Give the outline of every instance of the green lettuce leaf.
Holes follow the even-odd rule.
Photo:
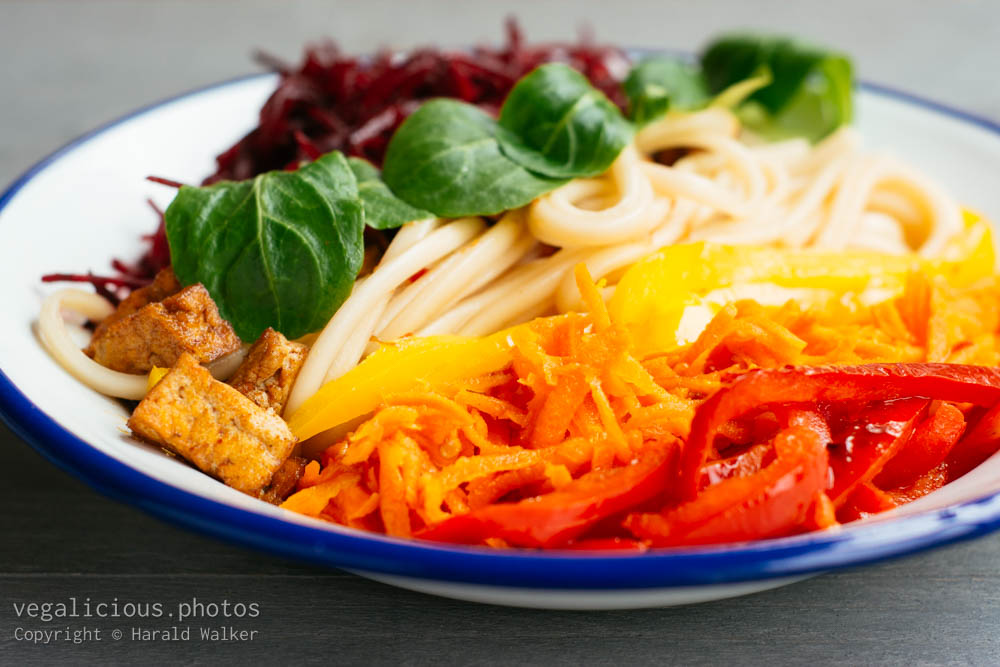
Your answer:
[[[732,35],[716,40],[701,54],[700,63],[710,91],[714,94],[765,69],[771,72],[772,82],[752,94],[740,107],[740,116],[750,128],[771,139],[804,136],[815,142],[852,119],[853,70],[850,60],[844,55],[789,38],[751,35]]]
[[[269,172],[243,182],[221,182],[205,187],[182,187],[165,213],[167,235],[175,272],[182,284],[203,283],[215,301],[222,316],[229,321],[243,340],[254,340],[269,325],[292,339],[321,328],[349,295],[363,259],[364,212],[354,174],[342,154],[333,151],[294,172]]]
[[[433,213],[411,206],[394,195],[382,179],[379,170],[367,160],[351,156],[347,161],[357,181],[358,191],[364,208],[366,224],[370,227],[381,230],[397,228],[409,222],[435,217]]]
[[[397,129],[389,144],[383,166],[383,178],[394,194],[414,206],[431,211],[442,217],[458,217],[474,215],[491,215],[522,206],[565,182],[532,172],[506,155],[501,149],[497,138],[498,126],[495,120],[475,106],[449,99],[439,99],[426,102]]]
[[[522,78],[509,93],[499,115],[499,142],[503,153],[530,171],[556,178],[593,177],[605,172],[632,137],[633,129],[617,107],[599,91],[579,72],[564,64],[554,63],[540,66]]]
[[[630,120],[641,126],[667,113],[670,109],[691,110],[705,106],[711,99],[705,79],[699,68],[676,58],[657,57],[641,61],[631,69],[623,85],[629,103],[628,108]]]

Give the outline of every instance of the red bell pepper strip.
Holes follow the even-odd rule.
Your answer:
[[[881,489],[893,489],[911,484],[923,475],[941,464],[961,437],[966,427],[965,418],[962,412],[949,403],[941,403],[935,412],[916,425],[912,435],[895,457],[888,461],[882,470],[874,479],[875,485]],[[1000,435],[992,439],[995,444]]]
[[[702,489],[730,478],[746,476],[763,468],[775,458],[773,442],[766,442],[754,445],[737,455],[708,463],[702,467],[699,486]]]
[[[883,468],[907,443],[917,422],[923,417],[930,402],[926,398],[910,398],[868,406],[858,414],[844,432],[834,434],[835,445],[830,448],[830,466],[833,476],[832,485],[827,493],[835,507],[841,507],[856,488],[874,478]]]
[[[625,521],[625,527],[632,533],[656,546],[695,545],[743,541],[788,534],[805,520],[817,497],[826,485],[828,462],[826,447],[829,437],[825,428],[815,428],[806,423],[794,423],[774,438],[776,461],[748,477],[733,477],[704,489],[695,500],[689,500],[662,513],[631,514]]]
[[[954,479],[970,471],[996,452],[1000,443],[1000,404],[996,404],[985,413],[954,446],[946,459],[949,479]]]
[[[676,447],[663,447],[650,450],[635,463],[623,467],[590,472],[559,490],[513,503],[493,504],[446,520],[421,532],[417,536],[429,540],[458,543],[478,544],[489,538],[500,538],[515,546],[548,548],[564,546],[603,518],[626,511],[663,493],[670,485]]]
[[[682,455],[679,480],[682,497],[692,500],[697,496],[701,470],[718,431],[728,421],[770,405],[781,404],[814,404],[827,402],[887,400],[916,397],[991,406],[1000,401],[1000,369],[953,364],[931,363],[901,363],[830,367],[790,367],[782,369],[754,370],[740,375],[728,386],[720,390],[699,407],[692,422],[690,434]]]
[[[941,488],[948,481],[949,473],[946,462],[927,472],[909,485],[885,492],[899,505],[911,502]]]
[[[805,531],[825,530],[839,524],[836,517],[836,510],[826,493],[821,491],[814,496],[813,504],[802,526]]]
[[[869,482],[860,485],[852,492],[844,505],[837,513],[837,518],[841,523],[845,523],[863,518],[895,508],[899,505],[892,497]]]

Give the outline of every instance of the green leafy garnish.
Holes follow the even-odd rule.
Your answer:
[[[182,284],[203,283],[215,301],[222,316],[229,321],[242,339],[253,340],[270,325],[292,339],[321,328],[349,295],[362,262],[364,214],[354,174],[342,154],[333,151],[294,172],[269,172],[243,182],[221,182],[205,187],[182,187],[166,212],[166,230],[175,272]]]
[[[636,123],[641,126],[663,115],[672,108],[683,110],[692,110],[705,106],[710,100],[707,84],[702,73],[697,67],[678,59],[666,58],[653,58],[644,60],[632,68],[623,84],[624,91],[628,99],[628,107],[629,117]]]
[[[732,84],[721,91],[710,101],[710,106],[736,109],[757,91],[771,84],[773,80],[773,75],[767,66],[762,66],[755,75]]]
[[[579,72],[564,64],[553,63],[540,66],[522,78],[509,93],[500,111],[498,140],[503,153],[524,167],[540,174],[557,178],[591,177],[604,173],[631,138],[634,131],[616,106],[599,91]]]
[[[562,64],[547,64],[535,69],[516,84],[502,107],[499,122],[472,105],[454,100],[437,99],[424,104],[397,129],[389,144],[384,161],[383,178],[395,195],[412,205],[445,217],[491,215],[524,205],[576,177],[590,177],[604,172],[631,139],[633,129],[618,109],[581,74]]]
[[[370,227],[381,230],[397,228],[409,222],[435,217],[433,213],[412,206],[395,196],[382,179],[379,170],[367,160],[351,156],[347,161],[357,181],[358,192],[364,208],[366,224]]]
[[[746,126],[763,136],[774,139],[803,136],[816,141],[851,120],[853,78],[851,62],[845,56],[787,38],[738,35],[716,40],[707,47],[696,66],[677,58],[654,58],[641,62],[631,70],[623,85],[629,104],[629,117],[640,126],[672,110],[690,111],[713,105],[733,108]]]
[[[474,215],[490,215],[521,206],[566,182],[532,172],[502,152],[497,138],[498,126],[495,120],[475,106],[449,99],[439,99],[426,102],[397,129],[388,146],[383,167],[383,178],[395,194],[410,204],[433,212],[442,217],[458,217]]]
[[[716,93],[767,68],[771,72],[772,82],[753,93],[741,107],[739,115],[750,128],[769,138],[803,136],[816,141],[852,119],[853,67],[846,56],[788,38],[747,35],[733,35],[714,41],[702,54],[700,61],[710,91]]]

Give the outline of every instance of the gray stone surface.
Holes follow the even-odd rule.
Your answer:
[[[765,594],[687,608],[605,613],[560,613],[506,609],[461,603],[400,591],[349,575],[282,561],[179,530],[103,497],[46,462],[0,426],[0,663],[8,664],[296,661],[311,657],[345,664],[408,663],[950,664],[1000,664],[1000,535],[864,569],[831,574]],[[750,26],[792,32],[840,46],[853,54],[862,75],[1000,120],[1000,88],[994,80],[1000,48],[1000,7],[985,0],[944,1],[654,2],[479,2],[147,2],[115,0],[98,2],[0,2],[0,184],[7,183],[40,157],[85,130],[139,106],[180,91],[255,70],[249,56],[256,46],[295,60],[304,41],[331,34],[352,52],[383,45],[460,44],[500,39],[502,17],[517,13],[531,39],[570,38],[587,21],[603,41],[692,49],[718,29]],[[230,624],[258,634],[249,642],[106,641],[32,646],[13,639],[17,627],[59,629],[66,623],[26,623],[13,604],[71,598],[174,603],[185,600],[258,602],[260,616]],[[131,624],[92,623],[106,632]]]

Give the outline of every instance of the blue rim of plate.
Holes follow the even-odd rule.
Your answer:
[[[869,563],[973,538],[1000,529],[1000,492],[938,510],[830,531],[731,546],[653,550],[643,553],[604,554],[576,552],[499,551],[476,547],[445,546],[411,540],[403,540],[335,527],[292,522],[212,500],[155,479],[92,447],[33,404],[0,369],[0,416],[16,434],[54,464],[108,496],[140,508],[160,518],[211,536],[279,555],[324,565],[431,580],[534,589],[619,590],[702,586],[797,576]],[[0,194],[0,212],[28,182],[66,153],[129,120],[178,101],[273,74],[248,75],[191,90],[145,106],[81,135],[37,162]],[[864,90],[936,112],[1000,135],[1000,123],[883,85],[861,83]]]

